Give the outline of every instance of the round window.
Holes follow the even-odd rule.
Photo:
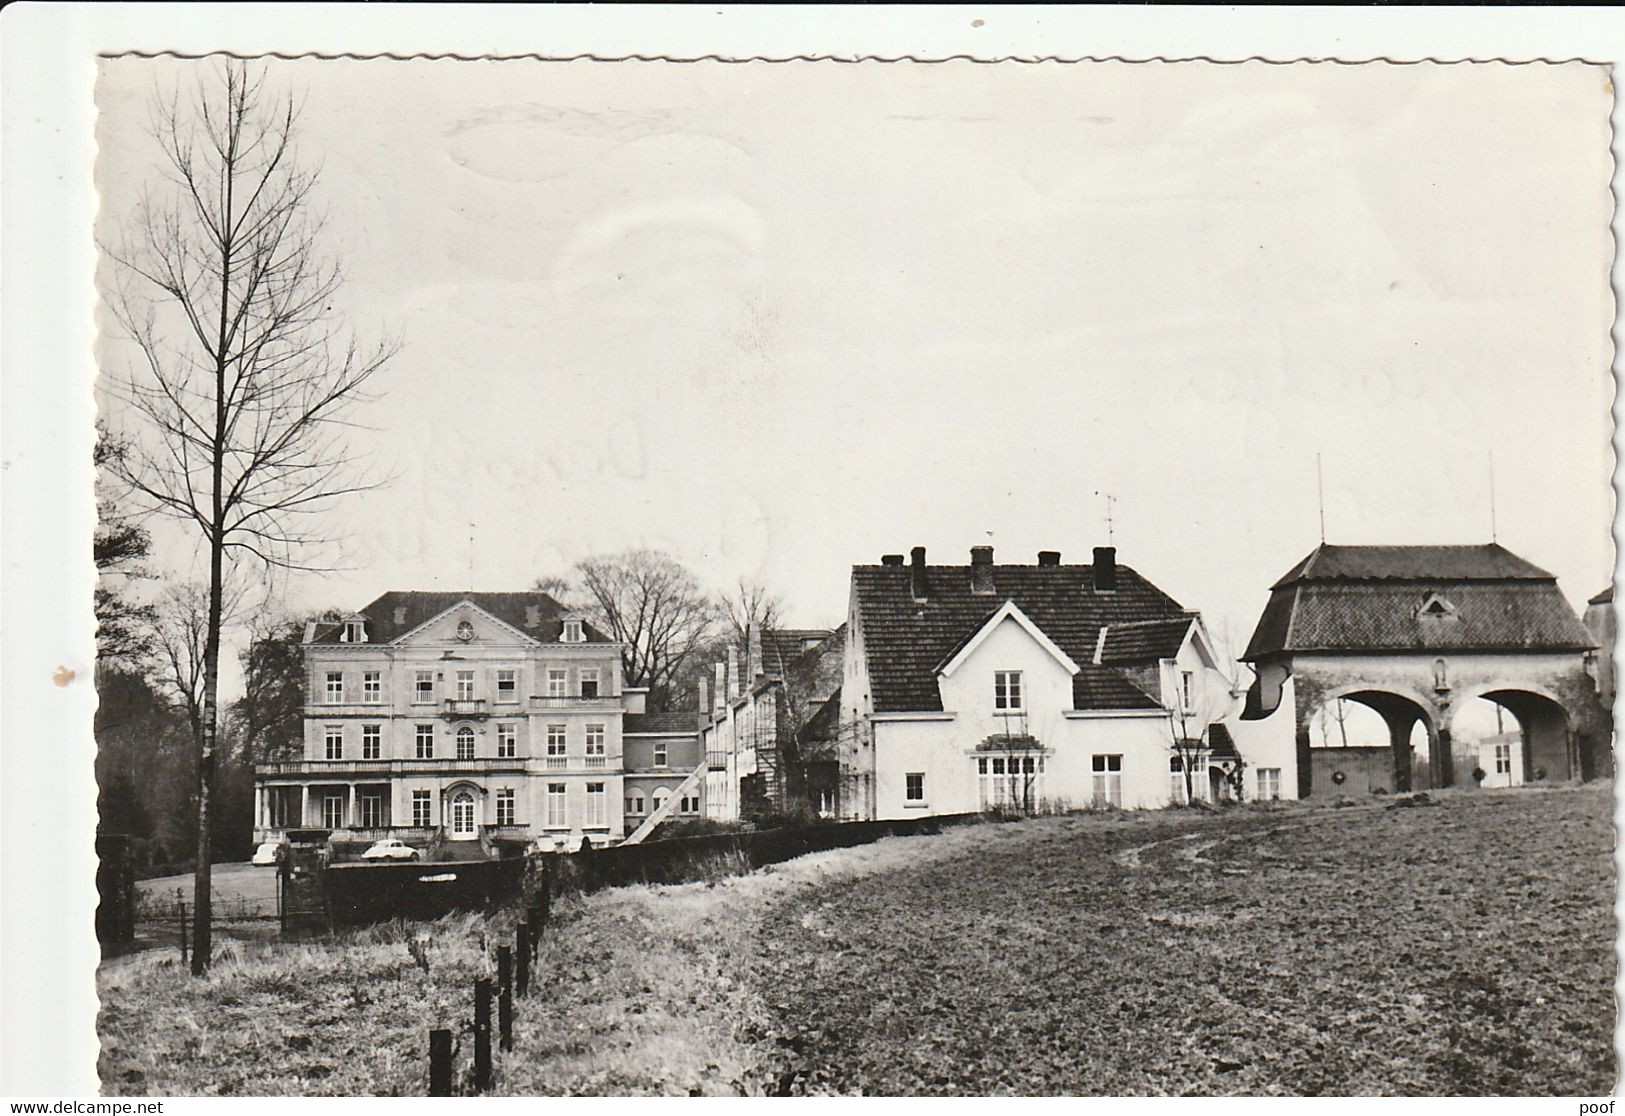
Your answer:
[[[465,620],[460,622],[457,628],[456,633],[458,639],[466,642],[472,639],[474,635],[474,630],[472,625],[469,621]]]

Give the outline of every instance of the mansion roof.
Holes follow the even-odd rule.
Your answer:
[[[1092,565],[1043,565],[990,565],[985,569],[991,585],[975,589],[970,565],[934,565],[923,567],[928,590],[922,601],[914,598],[911,566],[885,564],[854,566],[852,573],[854,608],[861,625],[873,707],[876,712],[941,711],[938,670],[1010,601],[1079,668],[1073,679],[1074,707],[1081,710],[1150,709],[1161,705],[1117,667],[1173,656],[1195,616],[1131,568],[1117,563],[1115,591],[1096,591]],[[1110,664],[1096,661],[1103,630],[1123,655]],[[1180,636],[1169,651],[1169,633],[1177,629]],[[1112,635],[1121,626],[1129,628],[1119,638]]]
[[[1498,545],[1464,546],[1328,546],[1323,543],[1277,581],[1242,659],[1250,662],[1288,652],[1579,651],[1595,645],[1559,589],[1554,576]]]
[[[501,592],[388,591],[358,611],[366,619],[368,643],[388,643],[417,628],[450,609],[466,601],[540,642],[554,642],[559,640],[568,611],[548,593],[539,591]],[[339,644],[343,631],[343,621],[319,623],[309,642],[319,644]],[[614,642],[590,624],[583,622],[583,632],[587,643]]]

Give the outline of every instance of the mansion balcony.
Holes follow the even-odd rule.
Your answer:
[[[534,710],[617,710],[622,708],[622,698],[618,696],[592,695],[533,695],[530,699],[530,708]]]
[[[447,720],[483,720],[490,717],[489,703],[484,699],[466,698],[447,698],[443,703],[438,715]]]
[[[707,765],[709,770],[716,771],[724,771],[727,767],[728,753],[723,751],[711,751],[707,753]]]
[[[481,757],[465,759],[446,757],[429,759],[357,759],[284,761],[257,764],[255,768],[256,777],[260,779],[299,777],[325,779],[386,779],[394,776],[429,775],[493,774],[507,772],[522,773],[527,770],[527,760],[521,757],[511,758]]]

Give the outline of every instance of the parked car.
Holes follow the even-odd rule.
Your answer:
[[[419,851],[398,838],[387,838],[378,841],[361,854],[362,860],[399,860],[410,861],[419,859]]]
[[[255,866],[269,866],[274,867],[278,864],[281,842],[270,841],[259,844],[250,862]]]

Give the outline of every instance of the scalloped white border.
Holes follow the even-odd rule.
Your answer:
[[[92,655],[89,469],[92,269],[92,87],[98,54],[241,54],[359,58],[523,58],[663,61],[858,61],[1072,63],[1081,61],[1336,62],[1614,62],[1625,57],[1625,17],[1609,9],[884,7],[780,8],[621,6],[40,4],[0,10],[0,368],[0,679],[0,998],[0,1091],[7,1095],[95,1095],[93,872],[94,783],[91,774]],[[1619,109],[1614,112],[1615,196],[1620,197]],[[77,671],[77,681],[59,688],[49,678],[60,664]],[[1616,462],[1622,405],[1616,397]],[[1623,270],[1615,257],[1616,306]]]

